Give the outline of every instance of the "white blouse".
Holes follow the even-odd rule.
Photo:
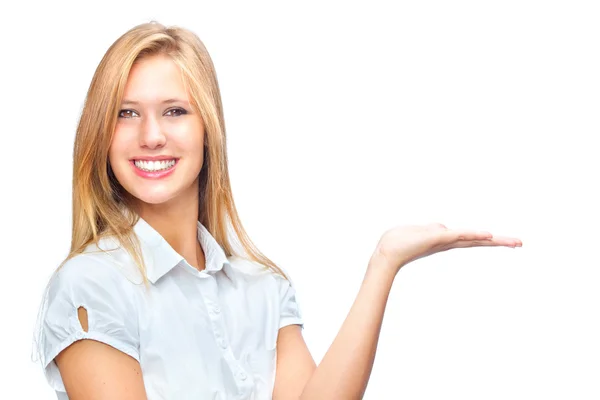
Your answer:
[[[140,240],[151,288],[146,291],[140,274],[131,257],[114,239],[108,238],[86,248],[85,252],[69,260],[50,280],[41,317],[39,350],[46,378],[61,400],[68,399],[59,371],[54,361],[58,353],[77,340],[92,339],[105,343],[133,357],[140,363],[148,399],[220,399],[271,399],[276,371],[276,344],[279,329],[290,324],[304,325],[292,284],[279,275],[254,262],[238,257],[227,257],[223,250],[204,226],[198,222],[198,237],[206,257],[206,269],[200,272],[188,263],[141,217],[134,230]],[[88,332],[82,329],[76,312],[80,305],[88,311]]]

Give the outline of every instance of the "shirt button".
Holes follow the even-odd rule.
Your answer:
[[[82,339],[84,337],[84,333],[82,331],[78,331],[76,332],[76,336],[78,339]]]
[[[240,379],[243,381],[245,381],[247,378],[247,376],[245,372],[243,371],[241,371],[239,375]]]
[[[214,313],[219,314],[220,312],[221,311],[219,306],[215,306],[213,309]]]
[[[220,347],[224,349],[227,348],[227,344],[225,340],[223,339],[219,339],[219,343]]]

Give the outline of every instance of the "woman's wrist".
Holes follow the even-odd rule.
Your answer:
[[[393,282],[398,271],[402,265],[398,266],[391,265],[388,259],[380,252],[376,249],[369,261],[366,273],[366,277],[372,277],[377,280],[382,280],[389,283]]]

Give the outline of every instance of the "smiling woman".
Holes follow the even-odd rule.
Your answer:
[[[177,207],[177,201],[197,197],[198,189],[198,178],[204,159],[204,130],[202,118],[191,104],[180,69],[168,55],[156,55],[139,60],[132,66],[124,92],[124,100],[121,105],[109,152],[109,164],[116,179],[125,190],[125,194],[138,199],[137,204],[143,208],[161,204],[171,207]],[[140,209],[141,216],[146,212]]]
[[[89,398],[90,393],[103,399],[134,398],[270,398],[275,380],[275,348],[279,330],[288,325],[302,326],[302,321],[291,284],[282,270],[255,248],[243,230],[235,208],[228,175],[225,128],[217,79],[209,54],[197,36],[184,28],[168,27],[154,22],[134,27],[111,45],[94,74],[77,131],[74,150],[73,202],[73,231],[71,252],[49,282],[38,327],[37,348],[49,383],[61,398]],[[243,247],[236,252],[230,240],[231,229]]]
[[[291,281],[281,269],[255,248],[243,229],[234,204],[227,163],[225,124],[216,74],[208,52],[198,37],[188,30],[152,22],[136,26],[117,39],[103,57],[93,77],[77,130],[74,148],[73,185],[73,225],[70,254],[51,277],[39,316],[35,350],[40,358],[47,380],[60,399],[261,399],[355,399],[363,395],[370,376],[387,299],[398,270],[409,262],[449,249],[482,246],[521,246],[519,239],[496,237],[487,232],[451,230],[440,224],[398,227],[384,233],[370,259],[360,291],[334,342],[317,368],[302,336],[303,320]]]

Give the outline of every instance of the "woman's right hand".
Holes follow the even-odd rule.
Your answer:
[[[386,231],[382,236],[370,260],[376,260],[395,275],[401,267],[415,260],[440,252],[455,248],[461,248],[487,246],[519,247],[523,244],[519,239],[508,237],[494,237],[490,232],[469,230],[451,230],[442,224],[434,223],[426,225],[417,225],[399,226]]]

